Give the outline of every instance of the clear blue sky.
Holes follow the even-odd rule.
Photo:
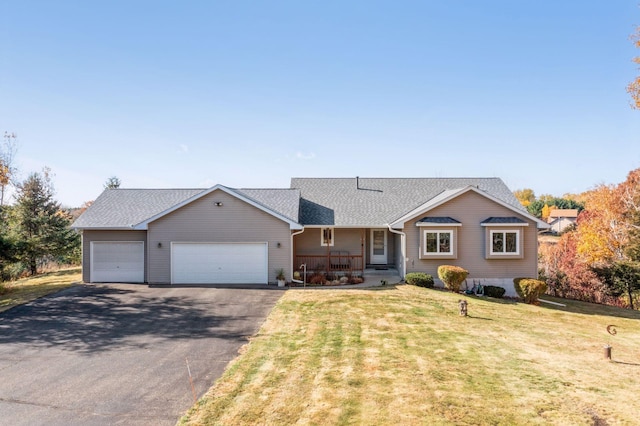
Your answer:
[[[581,192],[601,183],[621,183],[630,170],[640,167],[640,111],[632,110],[625,86],[640,72],[630,60],[639,53],[628,39],[640,21],[639,0],[541,1],[156,1],[55,1],[5,0],[0,3],[0,132],[16,132],[19,143],[17,162],[21,178],[48,165],[52,170],[58,200],[70,207],[98,197],[107,178],[116,175],[125,187],[208,187],[218,183],[233,187],[288,187],[290,177],[402,177],[499,176],[513,189],[530,187],[539,195]]]

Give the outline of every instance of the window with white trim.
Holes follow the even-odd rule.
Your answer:
[[[424,233],[424,255],[436,255],[440,254],[453,255],[453,230],[426,230]]]
[[[491,255],[520,255],[520,230],[490,230],[490,251]]]
[[[321,242],[321,246],[334,246],[334,229],[332,228],[321,228],[320,230]]]

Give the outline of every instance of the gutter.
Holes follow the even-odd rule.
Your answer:
[[[404,278],[406,271],[406,236],[405,232],[394,230],[389,223],[387,226],[390,232],[401,236],[401,266],[402,270],[400,273],[401,279],[405,279]]]

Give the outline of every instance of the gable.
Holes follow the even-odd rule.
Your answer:
[[[301,199],[300,223],[304,225],[320,225],[350,227],[383,227],[439,196],[450,191],[471,186],[489,194],[518,211],[525,211],[506,185],[498,178],[292,178],[290,187],[300,189]]]
[[[252,241],[256,236],[257,230],[268,229],[287,230],[288,235],[289,224],[278,217],[236,196],[232,193],[217,189],[153,220],[148,223],[149,232],[161,232],[172,236],[171,240],[199,241],[203,235],[207,235],[209,239],[220,240],[220,236],[225,235],[230,240]]]
[[[511,217],[516,216],[517,220],[522,220],[535,223],[538,228],[548,228],[549,225],[531,215],[523,209],[518,209],[507,203],[473,186],[443,192],[407,214],[390,224],[391,228],[401,229],[405,227],[405,223],[428,213],[429,216],[450,216],[455,219],[455,211],[472,210],[485,218],[496,217]]]
[[[297,220],[299,207],[299,191],[290,189],[247,189],[237,190],[225,187],[220,184],[208,189],[106,189],[85,212],[73,223],[72,228],[77,229],[145,230],[150,223],[187,205],[215,191],[222,191],[289,224],[291,229],[302,229]]]

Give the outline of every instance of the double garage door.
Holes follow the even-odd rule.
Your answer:
[[[171,284],[266,284],[268,280],[268,243],[171,243]]]
[[[268,243],[171,243],[171,284],[266,284],[268,280]],[[143,242],[95,242],[91,242],[91,282],[113,282],[140,283],[145,281],[145,247]]]

